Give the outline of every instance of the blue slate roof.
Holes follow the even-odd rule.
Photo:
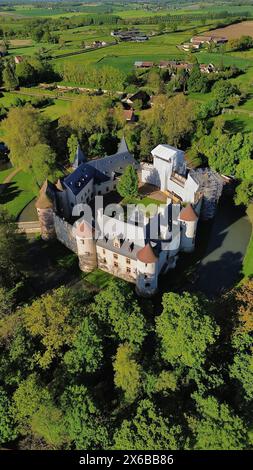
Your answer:
[[[111,179],[105,175],[91,166],[87,163],[82,163],[75,171],[64,179],[64,185],[70,188],[74,195],[78,195],[81,190],[87,185],[92,178],[94,178],[94,182],[97,183],[107,181]]]
[[[80,164],[72,173],[64,179],[64,185],[70,188],[74,195],[77,195],[88,183],[94,177],[94,183],[96,184],[110,180],[112,173],[122,174],[126,166],[130,164],[132,165],[136,165],[136,161],[129,151],[124,137],[123,137],[118,148],[118,152],[112,155]]]

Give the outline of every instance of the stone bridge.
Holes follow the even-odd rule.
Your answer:
[[[17,222],[17,231],[23,233],[29,234],[30,233],[40,233],[41,231],[39,221],[30,221],[28,222]]]

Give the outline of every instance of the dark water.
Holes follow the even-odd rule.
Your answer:
[[[225,195],[221,200],[215,218],[211,221],[198,223],[196,242],[196,247],[193,253],[180,253],[178,261],[175,269],[160,277],[159,284],[159,291],[157,299],[160,302],[162,294],[169,291],[181,292],[185,290],[193,292],[202,292],[208,297],[214,297],[224,290],[231,287],[241,279],[241,274],[242,262],[250,239],[252,227],[250,221],[242,208],[234,206],[232,197]]]
[[[221,201],[211,229],[206,251],[198,270],[198,279],[196,283],[197,288],[210,297],[218,295],[224,289],[232,287],[240,278],[243,259],[250,239],[252,228],[250,221],[242,208],[234,206],[232,199],[224,196]]]
[[[19,216],[18,218],[18,222],[28,222],[37,221],[38,219],[37,211],[35,207],[35,199],[33,199],[23,210]]]

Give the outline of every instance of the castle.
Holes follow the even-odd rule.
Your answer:
[[[217,203],[222,192],[222,177],[209,169],[194,170],[187,168],[184,152],[169,145],[160,144],[151,151],[152,163],[138,163],[131,154],[123,137],[116,154],[88,161],[79,145],[77,150],[72,172],[54,184],[46,181],[41,189],[36,204],[43,239],[47,240],[55,237],[67,247],[78,255],[80,268],[83,272],[89,272],[97,267],[116,276],[135,283],[137,293],[144,296],[152,295],[158,290],[158,276],[175,267],[179,251],[190,252],[194,250],[198,218],[208,219],[214,216]],[[115,211],[105,211],[103,206],[96,207],[96,196],[103,196],[103,200],[112,204],[118,180],[129,164],[137,170],[141,189],[146,188],[155,193],[161,204],[149,206],[147,210],[142,206],[134,206],[126,218],[124,211],[117,216]],[[84,204],[92,211],[92,220],[87,218],[82,208]]]

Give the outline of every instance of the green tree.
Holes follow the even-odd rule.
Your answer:
[[[164,138],[172,145],[179,146],[187,139],[194,128],[194,118],[195,120],[193,105],[182,93],[170,98],[164,95],[157,96],[154,100],[154,103],[146,120],[148,120],[148,125],[158,129],[160,137]]]
[[[244,392],[243,397],[248,401],[253,399],[253,345],[252,338],[250,333],[241,332],[234,335],[232,341],[232,346],[234,350],[234,355],[233,362],[229,369],[231,378],[236,379],[243,389]]]
[[[216,99],[221,105],[226,106],[232,104],[238,104],[240,97],[241,93],[238,87],[229,81],[227,80],[219,80],[213,85],[212,90],[214,99]],[[237,101],[234,100],[236,97]]]
[[[35,70],[33,67],[27,60],[23,60],[21,63],[17,64],[16,69],[16,75],[20,85],[25,85],[32,84],[35,80],[35,74],[36,76]]]
[[[148,159],[149,155],[150,156],[153,145],[153,141],[152,136],[151,129],[146,128],[145,127],[141,133],[140,144],[140,155],[142,159]]]
[[[132,344],[137,345],[141,345],[146,334],[145,329],[145,320],[138,304],[129,285],[123,281],[119,280],[112,280],[103,291],[96,295],[95,300],[92,306],[92,310],[97,316],[100,322],[104,325],[103,330],[110,337],[113,331],[118,336],[121,341],[127,341]],[[107,331],[105,326],[109,327]]]
[[[0,417],[1,415],[0,424],[0,444],[2,445],[9,442],[13,440],[17,437],[17,433],[13,417],[11,401],[8,398],[8,396],[2,387],[0,387]]]
[[[22,284],[25,279],[25,269],[24,265],[25,261],[25,252],[26,242],[23,235],[16,233],[16,224],[15,222],[4,209],[0,209],[0,284],[2,288],[9,289],[14,289],[13,293],[15,293]]]
[[[72,345],[76,334],[76,330],[75,326],[77,321],[74,316],[74,301],[73,297],[68,289],[62,287],[55,290],[51,293],[46,294],[34,301],[28,306],[24,307],[23,312],[24,323],[25,327],[32,337],[36,338],[40,346],[40,350],[36,352],[34,359],[37,361],[41,368],[48,368],[54,359],[58,359],[62,356],[64,347]]]
[[[106,449],[108,445],[108,433],[104,419],[94,403],[88,392],[87,388],[82,385],[73,385],[68,387],[67,387],[61,398],[62,409],[65,417],[65,421],[68,431],[70,439],[74,442],[76,449],[90,449],[94,450],[99,449]]]
[[[49,393],[47,389],[43,387],[37,375],[33,373],[20,383],[13,396],[14,406],[14,415],[20,429],[23,431],[30,422],[30,420],[35,413],[39,410],[41,406],[45,405],[46,406],[51,402],[51,398]]]
[[[32,432],[35,436],[42,437],[49,446],[53,449],[59,449],[63,447],[63,444],[65,449],[70,439],[68,434],[68,430],[65,425],[63,413],[56,407],[52,403],[44,405],[42,404],[39,408],[33,415],[31,418],[31,428]]]
[[[41,114],[40,111],[30,107],[18,108],[11,108],[6,119],[2,123],[5,134],[5,141],[10,151],[10,159],[13,165],[17,168],[23,169],[25,171],[29,171],[31,164],[31,160],[29,156],[29,150],[39,144],[47,144],[48,127],[49,123]]]
[[[242,205],[247,206],[252,202],[253,198],[253,185],[252,180],[247,180],[243,181],[238,185],[236,189],[235,202],[236,205]]]
[[[78,145],[78,140],[75,134],[71,134],[67,141],[68,152],[69,154],[69,159],[70,163],[73,163],[75,159],[76,152]]]
[[[113,365],[114,370],[115,374],[114,379],[115,385],[120,388],[124,391],[125,399],[130,402],[134,401],[138,395],[140,388],[141,370],[140,366],[135,359],[135,349],[132,345],[126,344],[119,345]]]
[[[138,406],[136,414],[132,419],[128,420],[127,419],[123,420],[121,427],[114,433],[114,443],[113,448],[117,450],[157,450],[172,449],[170,450],[182,449],[184,444],[184,440],[181,427],[175,424],[172,424],[172,420],[162,415],[161,411],[157,409],[153,403],[149,400],[142,400]]]
[[[194,64],[194,65],[191,72],[187,82],[188,91],[191,93],[197,92],[206,93],[208,90],[208,82],[209,84],[207,77],[203,74],[201,72],[198,64]]]
[[[8,90],[15,90],[18,86],[18,79],[16,75],[15,69],[15,65],[13,64],[9,61],[8,60],[3,71],[3,79],[4,87]]]
[[[71,349],[64,355],[64,361],[69,371],[73,374],[84,372],[84,371],[89,373],[94,372],[100,368],[102,364],[103,352],[103,348],[101,335],[95,321],[87,317],[82,322],[77,332],[76,338],[74,340]]]
[[[136,171],[132,165],[128,165],[125,169],[123,174],[120,178],[120,180],[117,185],[117,190],[118,192],[123,198],[130,199],[137,196],[138,194],[138,176]]]
[[[212,318],[205,313],[206,306],[201,304],[200,300],[195,296],[185,292],[183,294],[165,293],[162,300],[163,310],[161,314],[156,320],[156,331],[161,340],[161,353],[164,360],[175,366],[181,365],[189,367],[199,368],[206,358],[205,354],[208,347],[214,343],[219,333],[219,329]]]
[[[56,156],[55,152],[51,149],[49,145],[40,143],[34,146],[28,152],[27,160],[30,161],[31,170],[39,186],[41,186],[44,181],[48,178],[55,179],[57,174],[56,167]]]
[[[189,418],[189,424],[195,438],[194,448],[197,450],[241,450],[247,448],[247,432],[245,428],[245,425],[241,419],[232,412],[228,405],[224,403],[220,404],[217,399],[212,396],[205,398],[194,392],[193,397],[196,403],[198,414],[198,418]]]
[[[14,292],[13,290],[9,290],[3,287],[0,287],[0,319],[5,317],[5,316],[10,314],[12,310],[14,303]]]

